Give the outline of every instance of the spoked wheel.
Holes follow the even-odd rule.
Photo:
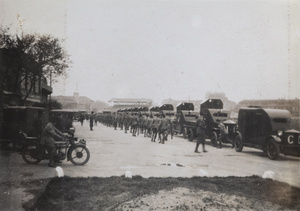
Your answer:
[[[192,142],[193,141],[195,136],[194,133],[193,129],[189,129],[188,136],[188,140]]]
[[[38,164],[41,160],[38,156],[38,151],[37,146],[33,146],[32,145],[28,146],[25,146],[22,152],[22,157],[25,162],[29,164]]]
[[[185,127],[183,131],[183,135],[184,139],[187,139],[188,137],[188,131],[186,127]]]
[[[83,146],[75,146],[70,153],[70,161],[75,165],[82,165],[86,164],[89,160],[90,156],[90,153],[87,147]]]
[[[237,152],[241,152],[243,149],[243,145],[242,138],[240,134],[239,134],[235,136],[234,143],[235,149]]]
[[[271,141],[268,141],[267,145],[266,149],[267,147],[267,153],[268,157],[272,160],[276,160],[279,156],[279,148],[278,144],[273,140],[269,140]]]
[[[217,145],[217,143],[218,137],[216,132],[213,132],[212,134],[211,141],[213,146],[216,147]]]

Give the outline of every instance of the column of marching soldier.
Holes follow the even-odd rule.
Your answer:
[[[167,118],[165,114],[161,112],[155,115],[146,113],[130,113],[124,112],[126,113],[112,113],[102,114],[97,117],[97,120],[108,127],[113,127],[116,131],[118,127],[122,130],[124,129],[125,133],[131,133],[133,137],[140,135],[151,138],[151,142],[156,142],[156,138],[158,139],[159,143],[164,144],[168,139],[168,135],[170,134],[172,140],[173,136],[173,125],[171,119]]]

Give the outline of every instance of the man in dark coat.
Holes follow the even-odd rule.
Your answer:
[[[94,113],[92,110],[90,117],[90,130],[93,131],[94,117]]]
[[[197,120],[196,123],[195,128],[197,137],[197,141],[195,151],[197,153],[201,153],[198,150],[199,145],[202,143],[203,152],[208,152],[205,149],[205,134],[206,126],[202,116],[200,115],[199,115]]]

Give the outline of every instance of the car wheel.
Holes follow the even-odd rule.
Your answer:
[[[217,143],[218,137],[216,132],[213,132],[211,138],[211,142],[214,147],[218,146],[217,145]]]
[[[187,128],[184,128],[183,132],[183,136],[185,140],[186,139],[188,138],[188,134],[186,133],[188,133]]]
[[[236,135],[234,140],[235,144],[234,142],[235,148],[235,149],[237,152],[241,152],[243,149],[243,145],[242,138],[240,134],[239,134],[237,135]]]
[[[189,141],[193,141],[195,136],[194,133],[193,129],[189,129],[188,138]]]
[[[273,140],[269,140],[271,141],[268,141],[266,146],[267,152],[268,157],[272,160],[276,160],[279,156],[279,147],[277,143]]]

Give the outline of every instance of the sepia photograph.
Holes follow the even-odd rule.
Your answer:
[[[0,0],[0,211],[85,210],[123,211],[178,210],[205,211],[232,210],[300,210],[300,1],[295,0],[60,0]]]

